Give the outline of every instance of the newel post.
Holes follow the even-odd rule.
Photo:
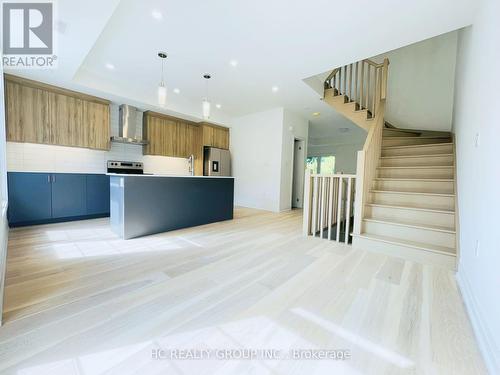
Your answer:
[[[356,180],[355,185],[354,212],[354,226],[353,233],[357,235],[361,234],[363,214],[364,202],[364,190],[365,164],[365,151],[361,150],[362,151],[358,151],[357,158]]]
[[[383,63],[382,74],[382,80],[381,85],[382,83],[381,92],[381,100],[386,99],[387,95],[387,91],[388,73],[389,59],[387,58],[385,58]]]

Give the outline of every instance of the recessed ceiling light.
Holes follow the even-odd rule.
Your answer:
[[[233,67],[236,67],[238,65],[238,61],[234,59],[230,60],[229,64]]]
[[[116,69],[115,68],[115,67],[114,65],[110,63],[106,63],[105,65],[107,69],[112,70]]]
[[[180,89],[178,88],[174,88],[173,91],[174,93],[179,94],[180,94]]]
[[[272,88],[272,92],[274,92],[275,93],[279,91],[279,87],[277,86],[273,86]]]
[[[320,116],[320,112],[313,112],[312,115],[315,116]]]
[[[221,104],[216,104],[216,108],[220,109],[222,107]]]
[[[152,17],[158,20],[164,19],[163,18],[163,17],[162,13],[158,10],[153,10],[151,14],[152,14]]]

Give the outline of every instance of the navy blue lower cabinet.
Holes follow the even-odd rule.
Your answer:
[[[102,174],[41,173],[23,172],[8,172],[8,184],[9,206],[8,216],[10,227],[93,218],[109,216],[110,189],[109,176]]]
[[[82,174],[52,174],[52,219],[76,216],[83,216],[87,214],[86,199],[86,176]]]
[[[9,197],[8,216],[10,224],[29,223],[33,223],[51,219],[52,215],[51,190],[51,175],[46,173],[32,173],[8,172],[8,189]]]
[[[109,176],[100,174],[90,174],[86,176],[86,195],[87,215],[105,215],[110,213],[110,181]]]

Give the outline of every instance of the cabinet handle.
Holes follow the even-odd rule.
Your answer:
[[[51,183],[51,175],[48,175],[47,178],[48,183]]]
[[[52,182],[55,183],[56,181],[56,176],[54,175],[52,175]]]

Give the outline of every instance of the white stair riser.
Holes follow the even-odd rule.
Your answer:
[[[442,156],[431,156],[413,157],[391,158],[388,159],[384,158],[381,159],[381,166],[385,167],[386,166],[453,166],[454,162],[453,159],[453,155],[446,155]]]
[[[445,196],[406,194],[375,192],[371,192],[371,203],[391,205],[408,206],[432,209],[453,210],[455,209],[454,196]]]
[[[383,138],[383,147],[392,146],[416,145],[443,143],[447,143],[451,142],[450,138],[429,138],[417,137],[405,138],[398,137],[394,138]]]
[[[454,176],[454,172],[453,168],[428,168],[424,167],[420,168],[392,168],[379,168],[378,170],[377,177],[384,178],[431,178],[452,179]]]
[[[417,210],[398,208],[371,206],[367,205],[365,208],[365,217],[369,218],[378,219],[389,221],[393,220],[398,221],[405,220],[416,224],[440,226],[445,227],[451,230],[455,230],[455,215],[452,213],[447,213]]]
[[[451,194],[455,193],[454,192],[454,181],[435,181],[413,180],[374,180],[374,184],[373,189],[378,190],[400,191],[438,193]]]
[[[426,264],[430,264],[444,267],[451,270],[455,270],[456,266],[456,258],[453,256],[430,252],[414,248],[365,238],[357,236],[353,237],[353,248],[361,249],[367,251],[371,251],[410,260]]]
[[[444,145],[440,145],[420,147],[413,147],[389,148],[382,148],[382,156],[395,156],[418,155],[423,155],[446,154],[453,154],[453,148],[451,144]]]
[[[455,233],[442,232],[425,229],[404,226],[387,223],[364,221],[363,224],[364,232],[371,234],[394,238],[404,240],[419,242],[426,244],[455,248]]]

